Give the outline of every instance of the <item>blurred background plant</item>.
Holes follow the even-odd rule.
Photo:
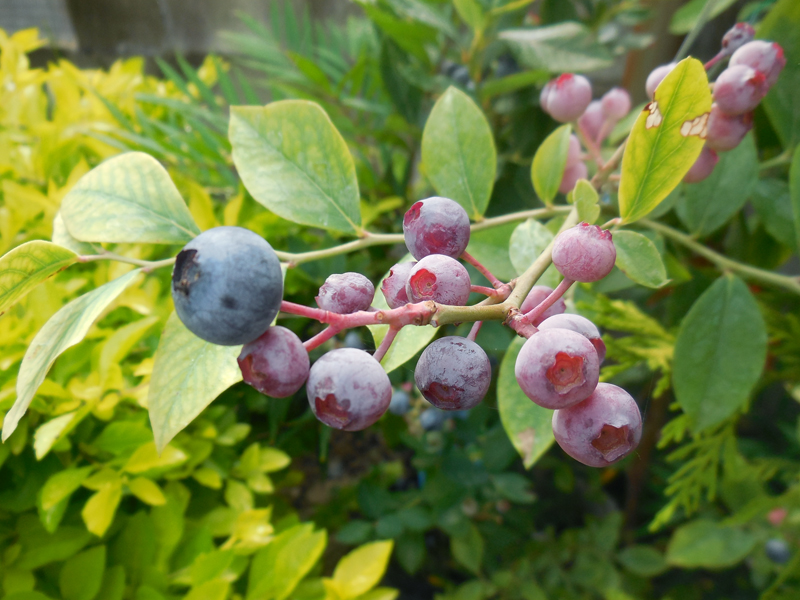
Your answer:
[[[158,457],[146,415],[147,388],[160,328],[171,311],[166,274],[129,288],[82,342],[59,358],[16,433],[0,449],[0,539],[4,593],[15,599],[312,598],[379,600],[394,598],[482,599],[795,598],[800,594],[799,466],[800,334],[796,295],[752,286],[770,334],[768,365],[752,398],[716,427],[695,434],[675,403],[670,383],[676,334],[686,312],[717,277],[716,268],[663,235],[649,234],[667,263],[671,284],[655,291],[634,285],[620,270],[603,282],[577,290],[572,304],[605,330],[610,362],[602,376],[631,390],[641,403],[647,429],[638,455],[602,472],[579,466],[550,445],[502,423],[498,405],[518,351],[508,330],[488,323],[479,337],[496,367],[493,387],[482,406],[446,419],[413,391],[413,362],[390,373],[399,395],[394,412],[362,434],[335,432],[314,421],[302,393],[293,400],[268,399],[241,383],[231,387]],[[32,69],[27,55],[46,44],[32,29],[0,36],[0,244],[3,252],[31,239],[52,239],[79,252],[93,251],[70,238],[57,216],[60,200],[80,176],[115,152],[146,151],[167,165],[200,228],[239,224],[262,234],[277,248],[297,253],[334,245],[336,234],[294,225],[266,210],[246,193],[233,167],[227,138],[228,106],[291,98],[318,101],[342,133],[356,162],[364,225],[395,233],[409,203],[433,193],[419,156],[423,127],[435,100],[452,84],[477,100],[494,131],[499,161],[488,217],[540,206],[529,177],[532,155],[556,125],[538,106],[538,89],[557,72],[588,72],[598,93],[622,81],[637,102],[645,99],[643,82],[651,66],[670,61],[680,39],[660,36],[666,23],[677,35],[692,31],[706,2],[693,0],[664,20],[665,3],[625,1],[382,0],[359,3],[348,17],[322,22],[283,3],[272,3],[269,24],[240,14],[246,32],[223,36],[227,56],[128,58],[103,70],[79,69],[63,58]],[[775,92],[756,113],[753,141],[720,161],[715,187],[678,187],[658,217],[733,259],[769,269],[798,264],[787,163],[799,139],[797,110],[776,98],[800,94],[795,57],[800,56],[800,17],[793,1],[736,3],[719,0],[711,12],[722,16],[703,30],[691,53],[704,60],[716,53],[720,36],[738,18],[761,24],[758,35],[779,41],[791,60]],[[39,287],[0,318],[0,411],[11,407],[19,362],[36,331],[66,301],[129,270],[131,266],[99,263],[71,268]],[[286,296],[309,305],[328,273],[359,270],[377,282],[406,249],[370,249],[298,265],[286,274]],[[513,232],[533,224],[510,224],[473,235],[470,250],[503,278],[517,275]],[[114,250],[147,260],[173,256],[178,249],[138,245]],[[359,331],[330,343],[370,348],[373,340]],[[284,324],[306,338],[317,332],[314,324],[290,318]],[[706,221],[682,207],[698,195],[707,201]],[[618,143],[633,123],[626,119],[610,136]],[[715,189],[745,172],[734,188]]]

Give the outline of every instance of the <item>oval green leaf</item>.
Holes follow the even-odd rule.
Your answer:
[[[732,566],[744,559],[755,546],[757,539],[753,534],[734,527],[724,526],[709,520],[700,519],[682,526],[675,531],[668,545],[666,557],[668,563],[676,567],[719,569]]]
[[[540,27],[532,27],[520,29],[506,29],[499,34],[500,39],[505,40],[510,46],[518,61],[525,66],[536,69],[547,69],[550,73],[569,72],[587,72],[613,66],[613,56],[606,47],[597,41],[597,37],[587,25],[573,21]]]
[[[59,587],[64,600],[92,600],[98,593],[102,583],[106,562],[106,546],[100,545],[84,551],[72,557],[65,562],[59,574]]]
[[[173,312],[167,322],[156,353],[148,394],[149,414],[157,448],[159,452],[222,392],[243,379],[236,360],[241,346],[221,346],[209,343],[195,336],[181,322]]]
[[[587,179],[579,179],[571,193],[571,201],[577,208],[579,221],[594,224],[600,216],[599,195],[595,189]]]
[[[257,201],[278,215],[294,222],[336,231],[355,233],[360,231],[361,221],[358,185],[354,163],[346,143],[323,109],[315,103],[303,100],[284,100],[261,107],[231,107],[229,135],[232,146],[234,163],[246,188]]]
[[[354,598],[363,594],[379,583],[385,572],[393,547],[393,540],[368,543],[359,547],[348,554],[341,559],[334,570],[333,577],[336,587],[343,598]]]
[[[652,288],[659,288],[667,283],[667,275],[665,266],[655,245],[652,241],[643,235],[632,231],[622,230],[613,233],[613,241],[616,251],[616,266],[622,271],[633,281],[641,285]]]
[[[537,150],[534,156],[531,169],[532,182],[537,195],[546,204],[551,204],[557,193],[566,165],[572,128],[570,124],[566,124],[559,127],[544,140]]]
[[[496,171],[497,155],[493,137],[489,124],[481,110],[469,96],[452,86],[437,101],[428,118],[423,133],[421,150],[425,174],[439,195],[455,200],[463,206],[473,220],[480,220],[488,205],[493,187]]]
[[[38,285],[57,272],[76,262],[77,256],[73,251],[47,241],[36,240],[25,243],[11,250],[0,258],[0,314]]]
[[[721,153],[719,161],[711,175],[701,182],[685,185],[683,194],[676,206],[677,213],[689,230],[700,236],[708,235],[721,227],[745,204],[758,180],[758,164],[755,143],[752,135],[748,135],[736,148],[728,152]]]
[[[529,219],[516,227],[510,237],[509,250],[509,255],[517,275],[521,275],[550,244],[554,238],[553,233],[544,225],[534,219]],[[536,283],[555,288],[562,278],[553,265],[550,265]]]
[[[766,357],[767,337],[764,321],[755,300],[745,284],[735,276],[728,275],[720,278],[700,296],[682,322],[677,338],[674,352],[673,381],[676,398],[685,413],[693,419],[693,430],[698,431],[718,424],[730,416],[746,402],[762,371]]]
[[[184,244],[200,233],[185,203],[164,167],[153,157],[141,152],[132,152],[120,155],[107,160],[82,177],[63,199],[60,212],[69,234],[77,240],[88,242],[135,243]]]
[[[516,227],[516,223],[509,223],[486,229],[480,229],[472,233],[466,250],[498,278],[505,281],[509,281],[517,276],[516,270],[510,259],[509,252],[509,239]]]
[[[2,433],[3,442],[12,434],[31,402],[36,391],[44,380],[47,372],[53,363],[60,354],[83,339],[93,323],[101,314],[132,282],[141,270],[136,269],[70,302],[49,319],[32,341],[26,352],[21,365],[16,384],[17,400],[4,418]]]
[[[657,87],[654,102],[649,103],[639,115],[632,129],[623,157],[619,196],[620,212],[624,223],[633,222],[647,215],[678,185],[699,155],[704,144],[704,124],[711,107],[711,95],[705,70],[701,62],[691,57],[681,61]]]
[[[552,420],[553,411],[534,404],[523,392],[516,381],[515,372],[516,359],[526,339],[517,338],[510,345],[504,357],[500,367],[497,387],[498,405],[502,424],[512,443],[522,457],[525,468],[531,468],[536,462],[553,443]]]

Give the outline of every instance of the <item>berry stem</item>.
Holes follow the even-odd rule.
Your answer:
[[[717,4],[718,0],[707,0],[704,5],[692,29],[684,39],[672,62],[676,63],[683,59],[688,53],[692,45],[711,16],[713,8]]]
[[[390,327],[374,354],[375,360],[379,362],[383,359],[400,330],[400,328],[391,325]]]
[[[575,281],[565,278],[559,284],[554,291],[550,294],[539,304],[523,316],[530,322],[534,322],[549,308],[559,299],[563,296],[566,291],[571,287],[574,282]]]
[[[483,321],[476,321],[473,325],[467,337],[468,340],[475,342],[478,334],[483,324]]]
[[[609,159],[597,172],[592,179],[591,182],[595,189],[599,190],[608,179],[611,174],[617,167],[621,161],[628,139],[627,137],[620,145],[614,153]]]
[[[720,52],[704,64],[704,67],[706,71],[710,70],[711,68],[726,56],[726,54],[724,51],[720,51]]]
[[[496,288],[498,288],[504,284],[488,270],[483,264],[470,254],[465,251],[461,253],[461,258],[466,262],[471,265],[489,280],[489,282]]]
[[[617,122],[615,119],[606,118],[601,126],[596,140],[598,144],[602,144],[602,143],[610,134],[615,126]]]
[[[603,159],[598,144],[593,140],[579,123],[576,123],[574,128],[581,142],[587,150],[592,158],[597,163],[598,167],[603,165]]]
[[[341,330],[334,326],[328,326],[322,331],[303,343],[304,348],[309,352],[318,347],[336,335]]]
[[[471,292],[476,293],[482,294],[488,296],[494,296],[498,294],[496,289],[483,286],[471,285]]]
[[[156,269],[174,264],[176,259],[175,257],[156,261],[150,261],[132,258],[108,252],[103,254],[91,255],[82,255],[77,257],[77,261],[83,263],[93,262],[103,260],[113,260],[119,262],[130,264],[142,267],[144,272],[150,272]]]

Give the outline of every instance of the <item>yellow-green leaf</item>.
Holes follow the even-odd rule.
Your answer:
[[[73,556],[64,563],[59,575],[59,587],[64,600],[92,600],[100,590],[106,563],[106,547],[101,545],[91,548]]]
[[[544,140],[537,150],[534,156],[531,169],[531,176],[535,192],[545,204],[550,204],[556,196],[566,165],[570,138],[572,131],[571,124],[566,124],[559,127]]]
[[[572,201],[577,208],[579,221],[594,224],[600,215],[599,197],[597,192],[588,180],[580,179],[571,193]]]
[[[613,233],[613,241],[616,251],[616,266],[632,280],[641,285],[652,288],[659,288],[667,283],[667,275],[665,266],[655,245],[652,241],[643,235],[632,231],[620,230]]]
[[[298,223],[354,234],[360,230],[359,191],[354,162],[346,143],[323,109],[315,103],[303,100],[283,100],[261,107],[235,107],[231,109],[229,134],[233,150],[234,163],[247,189],[256,200],[278,215]]]
[[[343,599],[354,598],[365,593],[379,583],[386,569],[393,547],[393,541],[380,541],[366,544],[354,550],[340,560],[335,569],[333,576],[333,580]]]
[[[699,155],[704,144],[705,122],[711,106],[711,95],[705,70],[701,62],[691,57],[681,61],[667,76],[657,88],[654,102],[649,103],[639,115],[633,127],[624,152],[619,194],[620,213],[624,223],[633,222],[647,215],[678,185]]]
[[[88,531],[100,537],[105,533],[112,522],[121,498],[122,488],[122,484],[120,480],[117,483],[108,485],[104,487],[97,492],[88,500],[83,509],[81,514]]]
[[[204,341],[192,334],[180,321],[174,312],[168,320],[161,338],[157,352],[148,394],[149,414],[157,446],[161,450],[180,431],[185,427],[224,390],[241,380],[242,376],[236,360],[241,348],[237,346],[219,346]]]
[[[63,199],[61,214],[68,231],[77,240],[90,242],[184,244],[200,233],[183,199],[163,166],[155,158],[140,152],[131,152],[114,157],[104,162],[82,177]]]
[[[72,301],[58,311],[42,328],[31,343],[24,356],[17,380],[17,400],[4,418],[2,433],[3,442],[11,435],[30,404],[36,391],[43,381],[51,365],[63,351],[81,341],[85,336],[92,324],[115,298],[130,284],[140,271],[136,269]]]
[[[47,241],[36,240],[25,243],[13,249],[0,258],[0,314],[38,285],[57,272],[76,262],[77,256],[73,251]]]
[[[157,484],[150,479],[143,477],[138,477],[128,482],[128,487],[132,494],[147,504],[154,506],[164,505],[166,502],[166,498]]]
[[[94,467],[88,467],[67,469],[57,472],[48,479],[42,489],[39,501],[42,509],[49,510],[64,499],[69,497],[72,493],[80,487],[83,482],[89,475],[93,471]]]
[[[136,450],[128,460],[123,470],[129,473],[138,474],[153,470],[159,470],[174,467],[183,463],[189,458],[186,453],[173,446],[168,445],[158,450],[154,442],[148,442]]]

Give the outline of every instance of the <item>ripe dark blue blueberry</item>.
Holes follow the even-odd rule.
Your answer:
[[[283,280],[279,261],[270,244],[253,232],[239,227],[218,227],[203,232],[185,246],[177,256],[172,278],[172,295],[176,311],[183,324],[197,336],[211,343],[222,345],[237,345],[252,342],[264,333],[277,315],[283,296]]]
[[[389,408],[388,410],[393,414],[401,416],[407,413],[411,409],[410,398],[409,394],[402,390],[395,390],[392,395],[390,402]]]
[[[442,428],[447,419],[447,413],[435,407],[431,407],[421,412],[419,416],[419,421],[424,431],[436,431]]]

